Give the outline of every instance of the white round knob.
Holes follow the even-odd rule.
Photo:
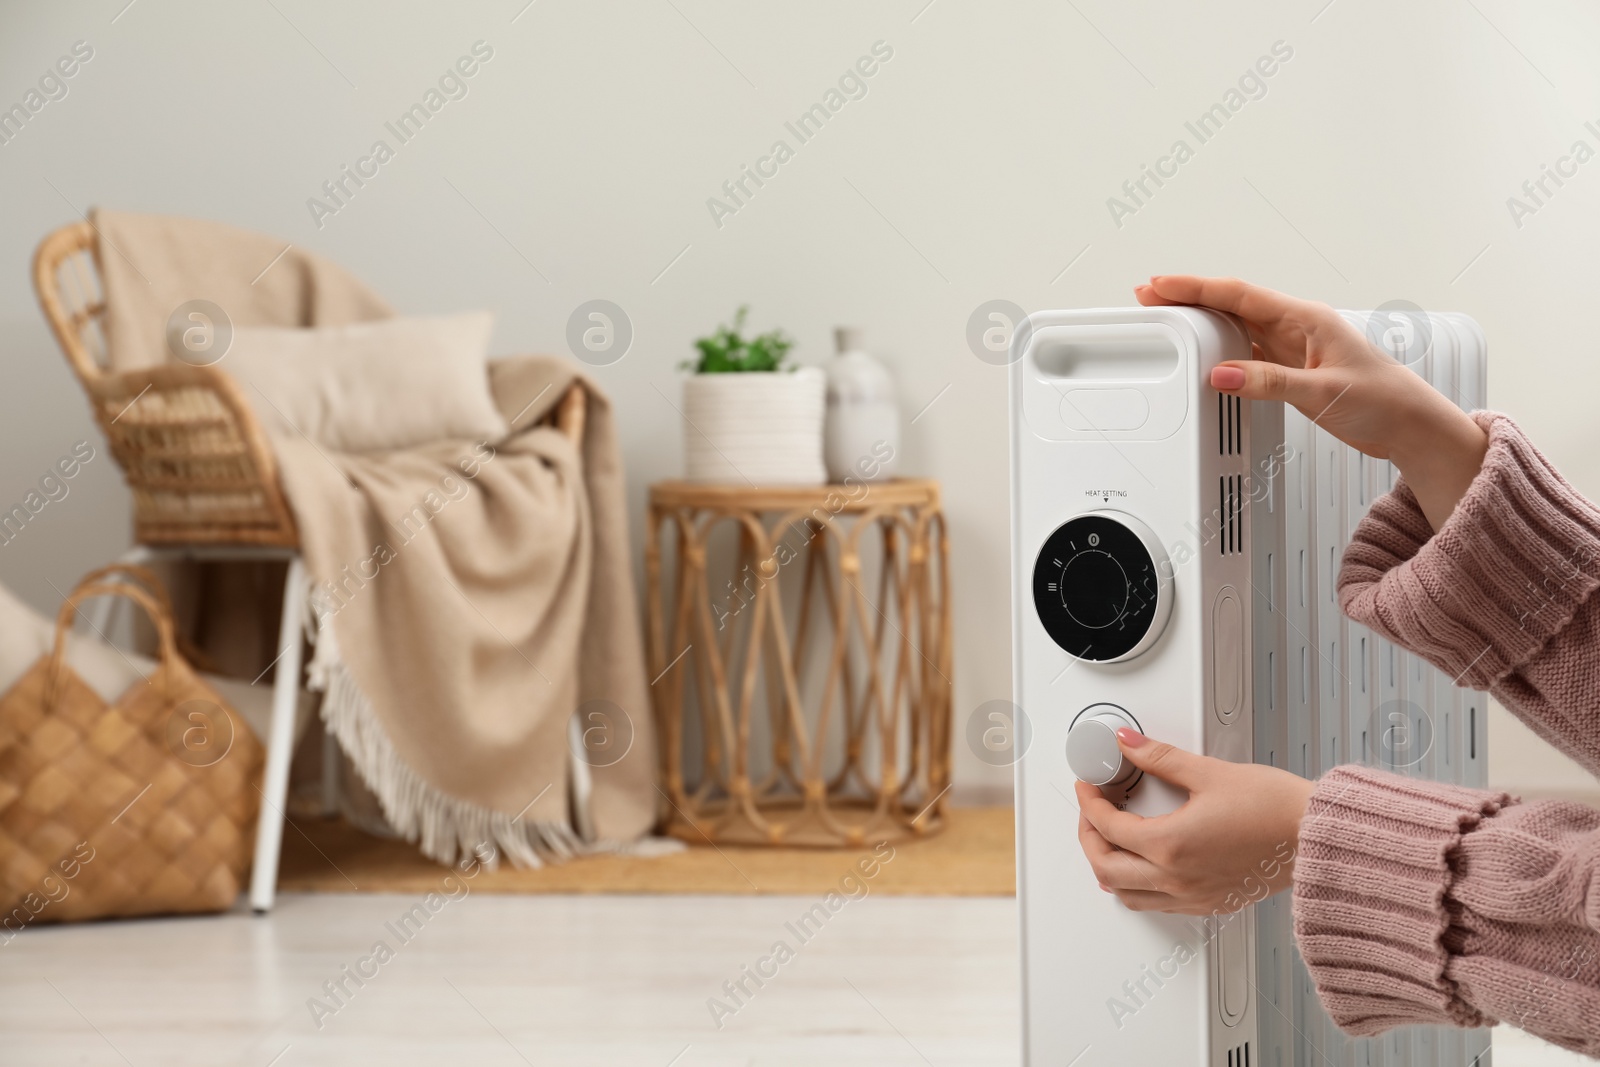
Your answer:
[[[1138,724],[1121,709],[1111,705],[1093,705],[1081,713],[1069,730],[1066,745],[1067,761],[1076,778],[1097,786],[1126,784],[1138,774],[1138,768],[1125,759],[1117,743],[1116,730],[1125,727],[1138,731]]]

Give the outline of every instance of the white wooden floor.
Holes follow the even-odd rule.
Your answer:
[[[269,918],[242,915],[28,930],[0,948],[0,1064],[131,1064],[135,1067],[356,1065],[557,1064],[654,1067],[764,1064],[1015,1064],[1016,944],[1013,901],[868,897],[848,903],[804,944],[784,926],[818,901],[799,898],[473,896],[447,902],[404,942],[390,928],[419,898],[399,895],[284,895]],[[706,1004],[727,981],[737,980],[781,939],[797,950],[719,1031]],[[347,965],[353,969],[382,940],[395,952],[370,979],[318,1027],[307,1005]]]
[[[241,915],[27,930],[0,946],[0,1065],[122,1064],[137,1067],[262,1067],[549,1064],[660,1067],[731,1065],[1017,1064],[1015,904],[1007,899],[867,898],[850,902],[803,942],[788,924],[818,901],[797,898],[474,896],[444,900],[417,930],[397,922],[420,898],[394,895],[286,895],[268,919]],[[1591,1062],[1512,1034],[1497,1046],[1497,1067],[1544,1067]],[[773,976],[739,1007],[721,988],[768,955],[779,940],[796,949],[792,959],[763,965]],[[323,990],[347,967],[370,975],[361,986],[346,977],[342,1006]],[[706,1001],[714,996],[739,1009],[718,1028]],[[370,958],[380,940],[393,952],[385,963]],[[307,1001],[320,996],[327,1009],[315,1019]]]

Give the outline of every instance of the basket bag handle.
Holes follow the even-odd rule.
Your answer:
[[[65,670],[66,638],[79,605],[83,601],[97,596],[110,595],[127,597],[143,608],[155,626],[158,638],[158,667],[165,685],[174,661],[181,662],[177,652],[171,617],[162,596],[126,582],[95,582],[93,573],[67,597],[59,610],[55,629],[54,642],[45,685],[46,707],[53,707],[58,696],[62,674]]]
[[[176,627],[176,615],[167,587],[150,567],[130,562],[115,562],[94,570],[83,576],[78,584],[104,583],[118,576],[130,577],[155,597],[168,617],[174,621],[175,646],[180,656],[191,666],[198,670],[217,672],[217,666],[213,658]]]
[[[168,590],[153,570],[143,565],[129,562],[115,562],[89,571],[77,583],[78,589],[93,584],[120,584],[117,575],[130,578],[156,599],[167,618],[174,618],[173,607]]]

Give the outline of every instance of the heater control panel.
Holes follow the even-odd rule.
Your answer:
[[[1033,574],[1033,600],[1042,625],[1055,643],[1075,658],[1099,662],[1118,662],[1135,657],[1156,643],[1170,616],[1172,600],[1172,569],[1164,548],[1148,526],[1129,514],[1103,509],[1074,517],[1056,528],[1039,550]]]

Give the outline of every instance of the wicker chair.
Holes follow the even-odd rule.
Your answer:
[[[94,416],[133,495],[135,547],[122,558],[128,563],[165,559],[214,560],[288,560],[274,681],[273,709],[250,894],[255,911],[266,912],[274,899],[303,654],[301,629],[307,586],[293,516],[280,483],[274,454],[238,383],[217,367],[174,361],[156,366],[114,371],[109,366],[103,321],[106,309],[97,232],[86,219],[52,232],[39,244],[32,269],[40,306],[73,371],[89,397]],[[586,414],[584,390],[573,386],[555,407],[552,423],[577,444],[582,439]],[[325,765],[325,800],[331,803],[338,784],[327,769],[338,767],[336,744],[330,737]],[[102,600],[95,624],[104,631],[114,601]]]

